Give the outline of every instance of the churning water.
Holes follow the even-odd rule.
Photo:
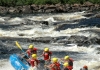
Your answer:
[[[10,55],[15,53],[19,54],[22,51],[15,46],[15,41],[18,41],[21,45],[24,50],[25,50],[28,48],[29,44],[34,44],[34,46],[38,48],[38,54],[42,54],[40,53],[42,52],[44,47],[49,47],[50,49],[53,53],[52,57],[55,57],[62,58],[66,55],[68,55],[72,58],[74,59],[74,66],[73,70],[78,70],[85,65],[89,66],[89,70],[100,70],[100,51],[100,47],[99,43],[100,39],[99,34],[100,36],[100,27],[99,29],[100,24],[100,20],[99,18],[85,17],[86,13],[84,11],[82,12],[68,13],[50,14],[29,14],[11,15],[4,15],[0,16],[0,70],[14,70],[14,68],[10,65],[9,58]],[[48,23],[46,22],[43,21],[48,21]]]

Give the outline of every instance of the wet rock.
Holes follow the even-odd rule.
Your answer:
[[[97,39],[96,42],[98,44],[100,44],[100,39]]]
[[[30,6],[23,6],[22,12],[25,13],[32,13],[32,9],[31,11]]]
[[[0,11],[1,15],[3,13],[9,13],[7,14],[12,13],[38,13],[36,12],[40,13],[44,13],[44,12],[48,13],[52,13],[53,11],[53,13],[58,12],[58,13],[62,12],[60,13],[65,12],[74,12],[78,11],[76,12],[81,11],[89,11],[100,10],[100,5],[98,4],[93,4],[90,2],[86,2],[83,4],[75,4],[77,3],[73,4],[66,4],[64,5],[60,3],[53,5],[54,4],[49,5],[51,4],[41,5],[36,5],[34,4],[26,6],[22,6],[8,7],[4,7],[0,6]]]
[[[86,2],[82,5],[89,6],[87,7],[92,6],[94,5],[94,4],[88,1]]]
[[[30,6],[30,9],[35,11],[39,10],[39,6],[34,4]]]
[[[1,14],[5,14],[8,13],[8,9],[9,8],[0,6],[0,12]]]
[[[12,7],[11,6],[8,10],[8,12],[12,14],[13,13],[17,13],[15,12],[16,10],[16,9]]]
[[[44,11],[45,13],[49,13],[56,12],[55,9],[56,7],[53,5],[46,4],[45,8],[44,6]]]
[[[96,18],[100,18],[100,14],[96,14],[95,16]]]
[[[94,15],[94,13],[89,13],[82,16],[89,17],[90,17]]]
[[[25,36],[25,34],[17,34],[20,36]]]
[[[42,24],[47,25],[49,25],[48,21],[43,21]]]

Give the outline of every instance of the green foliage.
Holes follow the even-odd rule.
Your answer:
[[[100,0],[0,0],[0,5],[3,6],[12,6],[21,5],[25,5],[38,4],[55,4],[60,3],[64,4],[68,3],[71,4],[78,3],[82,4],[87,1],[94,3],[100,4]]]
[[[100,4],[100,0],[90,0],[88,1],[96,4]]]

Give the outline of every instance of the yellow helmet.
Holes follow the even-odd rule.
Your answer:
[[[58,61],[58,58],[52,58],[52,62],[54,63]]]
[[[69,56],[65,56],[64,59],[67,60],[69,59]]]
[[[36,54],[32,54],[32,58],[36,59],[37,57],[37,55]]]
[[[68,62],[66,62],[62,65],[65,67],[67,67],[69,65]]]
[[[45,48],[44,50],[45,52],[49,51],[49,48]]]
[[[33,45],[29,45],[29,49],[31,49],[35,47]]]

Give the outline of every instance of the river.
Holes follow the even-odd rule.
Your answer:
[[[1,15],[0,18],[0,70],[14,70],[14,68],[10,65],[9,58],[11,54],[13,54],[17,53],[18,54],[23,52],[15,45],[15,41],[18,41],[23,49],[24,50],[26,50],[30,44],[33,44],[37,49],[38,47],[38,54],[40,55],[44,48],[44,47],[48,47],[51,49],[49,50],[53,52],[52,58],[53,57],[63,58],[65,55],[69,55],[69,56],[74,59],[74,65],[73,70],[78,70],[85,65],[87,65],[89,69],[90,70],[100,70],[100,48],[100,42],[99,44],[100,38],[100,18],[89,17],[83,16],[87,14],[84,10],[83,12],[65,13],[57,13],[42,14],[23,14],[13,15],[15,14],[9,15]],[[48,23],[46,22],[43,21],[48,21]]]

